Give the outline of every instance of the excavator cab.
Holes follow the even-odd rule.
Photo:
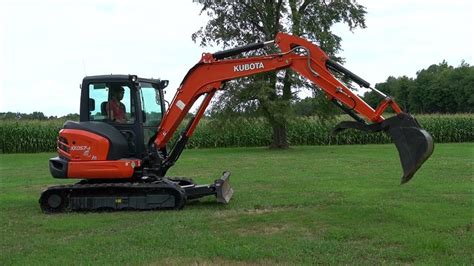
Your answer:
[[[81,88],[80,120],[82,124],[89,122],[93,126],[97,122],[106,123],[120,132],[126,142],[127,152],[121,152],[127,156],[142,159],[147,153],[147,144],[150,139],[155,133],[162,119],[165,108],[163,97],[163,90],[168,84],[168,80],[150,79],[145,79],[132,75],[106,75],[102,76],[92,76],[84,78]],[[112,145],[121,141],[111,138]]]

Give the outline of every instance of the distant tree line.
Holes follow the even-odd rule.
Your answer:
[[[471,66],[463,61],[458,67],[449,66],[444,60],[441,64],[434,64],[427,68],[417,72],[416,78],[411,78],[404,76],[396,78],[391,76],[385,82],[376,84],[375,88],[389,95],[393,96],[401,108],[411,113],[470,113],[474,112],[474,66]],[[382,99],[374,92],[371,91],[364,94],[363,99],[371,105],[375,107]]]
[[[47,116],[42,112],[40,112],[36,111],[31,113],[9,112],[0,112],[0,120],[53,120],[57,119],[68,120],[79,121],[79,114],[69,114],[62,116]]]

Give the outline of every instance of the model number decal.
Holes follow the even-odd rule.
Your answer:
[[[88,146],[71,146],[70,150],[73,151],[81,151],[90,150],[90,147]]]

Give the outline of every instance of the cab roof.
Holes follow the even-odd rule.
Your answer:
[[[83,83],[98,82],[128,82],[133,80],[134,77],[136,81],[155,83],[159,83],[161,79],[152,79],[140,78],[135,75],[127,75],[112,74],[108,75],[102,75],[88,76],[84,77],[83,82]]]

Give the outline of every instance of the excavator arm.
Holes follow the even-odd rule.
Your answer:
[[[420,128],[419,124],[411,115],[404,113],[392,98],[376,90],[383,98],[380,104],[374,109],[337,79],[332,71],[340,73],[360,85],[371,89],[369,83],[330,59],[320,47],[302,38],[278,32],[274,41],[252,44],[223,51],[212,54],[204,53],[200,61],[187,73],[164,116],[154,140],[152,150],[157,151],[155,158],[159,158],[158,174],[164,176],[169,167],[173,165],[183,150],[187,141],[193,133],[216,91],[223,89],[225,82],[231,80],[267,72],[290,68],[313,83],[326,93],[328,99],[332,101],[356,120],[343,122],[336,126],[335,132],[351,128],[371,132],[384,131],[390,134],[398,149],[403,170],[402,183],[408,182],[418,169],[433,152],[433,141],[429,133]],[[189,123],[168,154],[165,148],[175,132],[196,100],[203,95],[204,99],[195,116]],[[236,59],[228,58],[248,51],[262,48],[274,44],[280,48],[280,53]],[[381,115],[390,106],[397,115],[387,119]]]

